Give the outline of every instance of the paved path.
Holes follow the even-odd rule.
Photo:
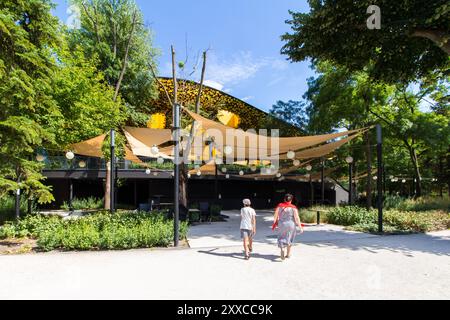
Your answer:
[[[270,230],[270,215],[266,212],[259,212],[259,222],[254,255],[250,261],[243,260],[235,217],[231,216],[230,222],[196,226],[191,229],[190,242],[193,248],[72,253],[54,253],[11,256],[0,256],[0,299],[24,298],[29,299],[321,299],[325,298],[334,299],[450,299],[450,231],[404,236],[373,236],[357,233],[348,233],[334,226],[307,227],[305,234],[299,237],[300,244],[293,249],[294,257],[281,263]],[[221,233],[227,236],[224,240]]]

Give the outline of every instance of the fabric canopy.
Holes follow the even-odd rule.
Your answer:
[[[129,144],[134,155],[143,156],[151,158],[158,158],[160,157],[166,159],[173,159],[169,155],[161,150],[160,149],[158,153],[154,154],[151,151],[151,147],[154,145],[147,145],[142,142],[136,138],[126,130],[124,130],[125,136]],[[154,129],[148,129],[148,130],[153,130],[148,133],[152,133]],[[142,133],[141,129],[138,133]],[[144,130],[147,130],[147,129],[144,128]]]
[[[303,159],[316,158],[323,157],[331,153],[345,144],[349,142],[365,131],[361,131],[357,133],[342,139],[338,141],[326,144],[316,147],[297,152],[295,154],[295,159]],[[280,157],[282,159],[286,159],[287,157],[285,154]]]
[[[131,127],[125,126],[124,131],[128,133],[148,147],[157,146],[172,140],[172,134],[170,129],[161,129],[141,128]]]
[[[227,142],[222,140],[226,137],[232,133],[232,137],[235,145],[229,156],[236,157],[240,156],[246,159],[254,160],[258,158],[258,151],[261,151],[270,156],[284,155],[290,151],[297,151],[318,145],[337,138],[361,133],[364,129],[353,130],[330,134],[312,136],[290,137],[284,137],[278,138],[262,136],[251,132],[245,132],[242,130],[235,130],[233,128],[206,118],[198,114],[184,108],[184,109],[201,127],[201,131],[206,133],[216,141],[217,148],[222,150],[225,146]],[[338,148],[355,137],[345,140],[339,144],[333,144]],[[244,146],[236,146],[237,139],[245,142]],[[272,150],[272,146],[275,148],[278,143],[278,151],[275,155]],[[330,146],[331,151],[329,153],[333,151],[332,147]],[[307,158],[308,157],[302,157],[298,159]]]
[[[106,134],[102,134],[102,135],[96,137],[85,141],[70,145],[70,149],[76,154],[93,157],[101,158],[103,157],[102,148],[103,143],[107,135]]]
[[[107,135],[103,134],[96,137],[88,140],[71,145],[70,148],[75,154],[92,157],[103,158],[102,146]],[[137,163],[142,163],[142,161],[133,154],[133,153],[129,148],[125,146],[125,159]]]
[[[209,161],[209,162],[197,169],[193,169],[188,172],[191,174],[196,174],[198,170],[199,171],[203,174],[202,175],[215,175],[216,165],[214,161]]]

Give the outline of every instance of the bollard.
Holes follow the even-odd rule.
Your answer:
[[[317,211],[317,225],[320,225],[320,211]]]

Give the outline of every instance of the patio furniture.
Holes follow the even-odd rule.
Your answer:
[[[151,205],[148,203],[140,203],[139,206],[139,211],[143,211],[148,212],[152,210]]]
[[[211,211],[210,206],[208,202],[201,202],[200,201],[199,206],[201,221],[211,221]]]

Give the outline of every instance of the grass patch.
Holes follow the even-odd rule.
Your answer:
[[[72,250],[102,250],[159,247],[167,247],[173,240],[173,221],[164,218],[161,214],[156,212],[148,213],[142,213],[125,212],[113,214],[106,212],[101,212],[81,218],[66,220],[56,216],[31,215],[20,221],[6,224],[0,228],[0,239],[13,238],[28,238],[37,239],[37,247],[44,251],[50,251],[55,249]],[[180,239],[186,239],[188,228],[187,223],[180,222]]]

